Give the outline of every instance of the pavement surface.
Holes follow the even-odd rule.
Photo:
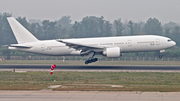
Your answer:
[[[10,91],[0,90],[0,101],[180,101],[180,92],[139,92],[141,91],[133,92],[109,92],[89,91],[53,91],[49,90],[31,91]],[[180,72],[180,66],[57,66],[56,70],[57,70],[63,71],[61,70],[69,71],[99,71],[97,72],[106,71],[150,71],[169,72]],[[12,69],[29,71],[30,70],[45,70],[49,71],[50,69],[50,65],[0,65],[0,70],[12,70]]]
[[[180,101],[180,92],[108,92],[90,91],[89,92],[83,91],[57,91],[45,90],[41,90],[39,91],[0,91],[0,101]]]
[[[66,65],[62,66],[63,65],[56,65],[58,66],[54,69],[56,70],[60,70],[64,71],[62,70],[73,71],[141,71],[143,72],[150,71],[154,72],[152,71],[167,72],[180,72],[180,66],[87,66],[89,65],[85,66],[81,66],[83,65],[77,66],[70,66]],[[0,65],[0,69],[1,71],[4,70],[9,70],[7,69],[11,70],[13,69],[24,70],[38,70],[36,71],[43,70],[50,70],[51,66],[49,65]]]

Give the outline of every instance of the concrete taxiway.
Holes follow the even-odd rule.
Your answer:
[[[56,91],[46,90],[42,90],[40,91],[0,91],[0,101],[180,101],[180,92],[107,92],[91,91],[87,92],[83,91]]]

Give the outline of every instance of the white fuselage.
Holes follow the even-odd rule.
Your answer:
[[[120,47],[121,49],[121,53],[130,52],[134,52],[153,51],[157,51],[167,49],[177,44],[169,38],[161,36],[151,35],[142,35],[140,36],[129,36],[113,37],[109,37],[91,38],[71,39],[62,39],[65,41],[87,45],[92,46],[96,46],[108,48],[111,47]],[[76,55],[80,55],[81,51],[82,50],[76,50],[73,48],[71,48],[65,44],[57,41],[58,40],[43,40],[45,41],[40,41],[27,43],[23,43],[23,45],[30,46],[33,48],[25,48],[9,47],[9,49],[17,50],[35,53],[47,55],[62,56],[69,55],[67,56]],[[97,52],[97,53],[102,51],[98,50],[93,50]]]

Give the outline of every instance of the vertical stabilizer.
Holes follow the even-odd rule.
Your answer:
[[[7,19],[14,34],[16,39],[19,44],[21,43],[34,42],[38,41],[38,39],[34,36],[24,27],[14,18],[12,17],[8,17]]]

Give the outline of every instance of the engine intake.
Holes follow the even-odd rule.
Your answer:
[[[110,48],[106,48],[103,52],[103,55],[107,56],[105,57],[113,58],[120,57],[120,53],[121,55],[120,51],[120,47],[114,47]]]

